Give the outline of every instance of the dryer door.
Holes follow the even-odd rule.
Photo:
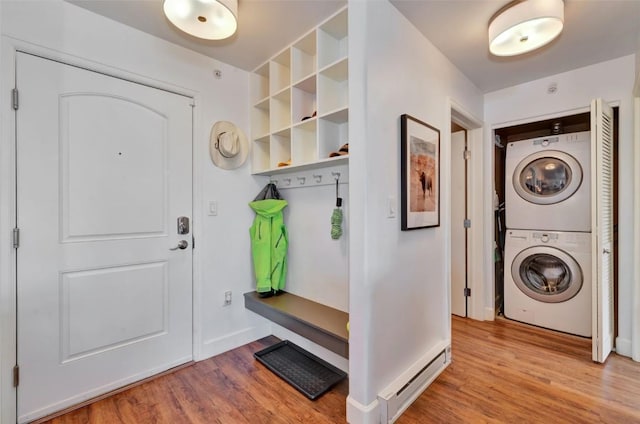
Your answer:
[[[546,205],[558,203],[567,199],[573,195],[581,185],[583,177],[582,169],[578,161],[572,156],[564,152],[551,150],[537,152],[524,158],[515,169],[512,183],[516,192],[525,200],[535,204]]]
[[[563,251],[553,247],[545,246],[534,246],[521,251],[513,260],[511,270],[513,279],[517,287],[526,295],[536,300],[547,303],[557,303],[566,301],[574,297],[581,289],[583,282],[583,273],[575,259]]]

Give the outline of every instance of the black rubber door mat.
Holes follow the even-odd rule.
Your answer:
[[[277,375],[286,381],[310,399],[315,400],[348,375],[344,372],[287,340],[285,340],[255,353],[254,357]]]

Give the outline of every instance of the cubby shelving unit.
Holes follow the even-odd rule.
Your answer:
[[[271,175],[306,169],[312,169],[348,163],[348,155],[329,158],[330,152],[337,151],[343,144],[348,143],[348,44],[347,11],[345,7],[253,71],[251,80],[252,172],[257,175]],[[291,162],[288,166],[277,166],[283,162]]]

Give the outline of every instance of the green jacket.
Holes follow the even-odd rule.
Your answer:
[[[256,282],[256,290],[260,293],[284,289],[287,270],[286,258],[288,245],[288,238],[282,211],[287,205],[287,200],[270,199],[249,202],[250,207],[257,213],[250,230],[250,234],[252,245],[252,252]]]

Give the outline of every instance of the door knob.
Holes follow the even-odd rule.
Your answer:
[[[187,248],[188,246],[188,242],[185,240],[180,240],[177,246],[169,249],[170,250],[175,250],[179,249],[183,250]]]

